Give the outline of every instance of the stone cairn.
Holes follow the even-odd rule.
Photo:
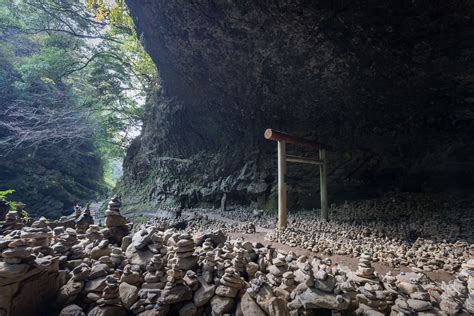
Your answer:
[[[302,256],[260,244],[228,239],[213,232],[214,222],[190,221],[188,229],[183,231],[166,225],[166,221],[149,222],[117,241],[110,242],[108,232],[90,224],[83,234],[70,227],[55,227],[53,232],[45,218],[41,218],[31,224],[0,236],[0,314],[19,314],[13,306],[22,306],[22,311],[34,305],[36,311],[40,305],[34,303],[29,290],[31,284],[41,277],[35,297],[49,290],[55,295],[41,302],[56,301],[53,306],[44,305],[49,313],[63,315],[139,315],[143,316],[158,315],[311,315],[323,309],[331,311],[333,315],[348,314],[373,315],[431,315],[472,314],[474,289],[474,260],[466,260],[450,283],[437,283],[427,277],[425,266],[435,264],[426,259],[425,249],[420,246],[423,262],[421,268],[395,275],[389,273],[380,278],[371,263],[379,259],[375,245],[373,254],[363,247],[358,247],[359,261],[356,271],[316,256]],[[118,204],[110,207],[117,211]],[[459,248],[466,252],[466,245]]]
[[[89,226],[94,224],[94,221],[90,211],[90,204],[87,204],[85,209],[81,212],[80,206],[79,209],[79,216],[76,216],[75,225],[76,230],[78,234],[82,234],[86,233],[86,232],[89,227]]]
[[[185,274],[183,270],[179,268],[177,264],[172,264],[170,269],[167,272],[167,281],[165,286],[158,301],[159,304],[164,305],[168,305],[192,299],[192,293],[191,289],[187,286],[183,280]]]
[[[20,238],[12,240],[8,240],[4,244],[3,248],[2,253],[4,271],[8,272],[9,271],[13,272],[17,271],[21,271],[26,272],[28,269],[31,262],[33,251],[31,247],[31,240],[24,238]]]
[[[444,285],[444,291],[440,298],[440,306],[441,310],[449,314],[454,314],[462,312],[466,312],[472,314],[474,313],[474,259],[471,259],[462,265],[462,269],[455,279],[448,284]]]
[[[474,314],[474,259],[471,259],[464,264],[463,264],[461,273],[467,280],[467,291],[468,289],[467,297],[465,300],[464,306],[467,312],[473,314]]]
[[[326,255],[349,255],[355,258],[366,252],[373,252],[373,260],[395,267],[404,266],[417,267],[427,272],[440,270],[454,273],[458,271],[462,263],[474,256],[474,218],[464,216],[473,210],[467,203],[460,203],[456,200],[451,201],[444,211],[440,211],[439,204],[434,203],[437,197],[422,198],[406,196],[398,197],[402,194],[393,194],[397,198],[386,198],[354,202],[332,207],[333,220],[329,223],[322,223],[313,212],[301,212],[290,214],[288,226],[284,229],[275,229],[265,237],[270,241],[279,242],[294,247],[298,247]],[[249,222],[248,212],[241,211],[231,215],[232,219],[242,222]],[[267,228],[275,228],[274,216],[263,214],[259,226],[265,225],[264,222],[270,222]],[[407,223],[405,218],[411,218]]]
[[[164,289],[166,280],[163,270],[163,265],[164,267],[163,260],[161,254],[155,254],[147,267],[147,271],[144,276],[144,280],[145,282],[142,287],[143,288],[151,289],[155,288],[160,289]]]
[[[123,237],[129,234],[130,230],[127,220],[120,214],[121,201],[118,196],[114,196],[108,204],[108,208],[105,212],[105,224],[107,228],[107,236],[110,242],[114,243],[121,244]]]
[[[230,267],[226,269],[224,274],[220,280],[215,292],[216,295],[211,299],[211,307],[214,314],[219,315],[230,312],[234,306],[235,300],[240,291],[243,287],[243,283],[238,272],[234,268]]]
[[[285,260],[285,256],[281,254],[278,254],[277,257],[272,260],[272,264],[268,268],[269,273],[267,275],[268,282],[273,286],[278,286],[281,282],[283,274],[288,270],[287,262]]]
[[[12,211],[8,211],[5,216],[5,220],[2,226],[1,227],[0,233],[8,233],[14,230],[22,229],[21,228],[23,225],[19,221],[17,212]]]
[[[202,257],[204,257],[208,252],[213,250],[214,248],[213,244],[210,238],[206,238],[203,243],[201,248],[199,252],[199,255]]]
[[[356,276],[360,278],[360,281],[366,281],[363,279],[367,279],[371,280],[376,278],[375,273],[374,275],[375,269],[371,264],[372,260],[372,254],[370,253],[363,253],[360,257],[357,270],[355,273]]]
[[[202,264],[202,276],[203,280],[207,283],[212,283],[214,278],[214,273],[216,265],[215,258],[215,253],[212,251],[208,251]]]
[[[196,265],[198,261],[198,256],[194,255],[195,247],[195,243],[192,238],[190,234],[185,233],[180,235],[175,247],[174,252],[175,250],[176,263],[179,268],[186,271],[192,268]]]

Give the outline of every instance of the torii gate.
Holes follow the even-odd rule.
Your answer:
[[[327,221],[328,219],[327,181],[326,149],[329,149],[329,146],[306,139],[270,129],[267,129],[264,134],[264,137],[269,140],[273,140],[278,142],[278,227],[281,228],[286,227],[287,223],[287,188],[285,179],[286,173],[286,162],[292,162],[319,165],[320,173],[320,185],[321,207],[321,219]],[[319,150],[319,159],[314,159],[286,154],[286,143],[292,144]]]

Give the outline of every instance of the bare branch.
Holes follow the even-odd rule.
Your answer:
[[[23,100],[16,100],[18,101],[0,109],[0,131],[6,135],[0,142],[0,147],[4,153],[8,153],[14,150],[32,147],[37,145],[65,143],[67,145],[72,145],[79,140],[83,139],[87,139],[91,137],[93,129],[92,125],[85,115],[73,108],[56,104],[52,106],[44,107],[40,108]]]

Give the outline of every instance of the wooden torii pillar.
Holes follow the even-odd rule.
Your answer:
[[[287,223],[287,200],[286,171],[286,162],[304,163],[308,164],[319,165],[320,173],[321,216],[321,219],[327,221],[328,217],[327,181],[327,174],[326,151],[329,147],[329,146],[316,142],[270,129],[267,129],[264,134],[264,137],[269,140],[273,140],[278,142],[278,227],[281,228],[286,227]],[[319,149],[319,159],[314,159],[286,154],[286,143],[288,143],[313,149]]]

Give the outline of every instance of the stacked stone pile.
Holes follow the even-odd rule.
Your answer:
[[[365,252],[373,252],[373,261],[385,263],[394,268],[401,266],[417,267],[426,271],[442,270],[454,273],[460,269],[462,263],[474,256],[474,233],[472,229],[474,225],[474,217],[467,215],[472,213],[472,206],[455,200],[444,204],[437,201],[436,197],[420,195],[408,195],[393,193],[378,199],[352,202],[330,207],[331,221],[327,223],[319,221],[319,215],[317,211],[290,213],[287,228],[283,230],[276,230],[266,236],[268,240],[283,243],[292,247],[298,247],[325,255],[347,255],[358,257]],[[258,212],[258,218],[252,218],[250,210],[238,209],[224,212],[205,210],[200,210],[203,215],[195,214],[188,219],[189,231],[193,233],[205,229],[221,229],[227,232],[249,233],[245,228],[252,223],[260,227],[274,228],[276,223],[275,213]],[[163,224],[172,222],[165,219]]]
[[[114,243],[121,244],[123,237],[129,234],[130,228],[126,219],[120,214],[121,201],[119,197],[115,195],[108,204],[108,208],[105,212],[105,224],[107,228],[106,235],[110,242]]]
[[[467,280],[467,297],[465,298],[464,307],[468,313],[474,314],[474,259],[470,259],[469,261],[464,264],[463,263],[462,270],[460,274],[460,275]]]
[[[6,235],[0,235],[0,314],[5,315],[16,315],[22,313],[30,314],[37,310],[42,310],[41,302],[45,300],[51,300],[57,291],[56,280],[58,276],[59,265],[59,261],[57,257],[52,256],[53,252],[52,248],[50,247],[53,235],[51,230],[47,225],[45,219],[43,218],[33,222],[31,226],[24,227],[20,230],[5,231]],[[31,297],[28,301],[28,305],[24,306],[14,299],[18,296],[18,290]],[[20,228],[24,225],[13,225],[12,228]],[[7,213],[7,217],[12,213]]]
[[[198,256],[194,255],[195,247],[195,243],[190,234],[185,233],[180,235],[175,247],[174,248],[176,263],[179,268],[185,270],[185,271],[191,269],[196,265],[198,261]]]
[[[50,312],[65,315],[190,315],[311,315],[323,308],[336,313],[368,315],[431,314],[472,313],[474,288],[474,260],[465,260],[460,266],[460,270],[449,283],[439,284],[426,277],[424,268],[413,268],[415,272],[379,276],[373,265],[373,261],[382,261],[376,246],[370,251],[363,247],[357,248],[359,263],[356,271],[317,256],[298,256],[294,253],[254,243],[228,239],[220,232],[208,230],[215,227],[194,224],[185,231],[164,227],[161,221],[156,226],[151,222],[140,227],[133,233],[123,236],[120,243],[115,240],[111,243],[107,234],[97,226],[91,225],[81,235],[73,228],[56,227],[53,233],[45,219],[40,219],[31,225],[0,236],[0,293],[11,293],[5,287],[19,280],[27,285],[31,271],[43,271],[45,278],[55,280],[45,285],[59,284],[59,294],[54,298],[55,304],[48,306]],[[10,301],[0,298],[0,312],[11,311],[11,303],[19,299],[11,295],[6,295]],[[192,233],[199,228],[207,229],[206,233]],[[424,252],[438,249],[429,244]],[[357,233],[361,236],[371,235],[366,231]],[[322,223],[318,229],[328,229]],[[417,256],[415,250],[410,256]]]
[[[79,206],[79,214],[78,216],[76,212],[75,227],[78,234],[82,234],[86,233],[86,232],[89,227],[89,226],[94,224],[94,221],[90,211],[90,204],[87,204],[86,208],[82,211],[81,211]]]
[[[462,265],[462,270],[452,281],[447,284],[443,284],[442,287],[444,291],[439,297],[441,310],[449,314],[453,314],[461,312],[473,314],[474,292],[474,259],[471,259]]]
[[[234,268],[230,267],[225,270],[225,272],[219,280],[218,285],[216,288],[215,293],[216,294],[211,300],[211,306],[213,314],[219,315],[231,312],[236,303],[235,299],[244,286],[239,274]]]
[[[24,225],[19,221],[17,213],[18,212],[8,211],[5,216],[5,220],[0,227],[0,233],[7,234],[12,231],[15,230],[22,229],[20,228]]]
[[[420,238],[411,243],[407,243],[406,237],[400,236],[393,238],[388,237],[388,234],[381,234],[377,231],[388,228],[385,222],[373,230],[361,225],[355,226],[351,224],[334,222],[324,223],[313,217],[295,216],[296,220],[291,222],[285,230],[276,229],[267,235],[268,240],[282,243],[294,247],[298,247],[326,255],[350,255],[358,258],[363,252],[374,252],[373,259],[387,264],[393,267],[397,267],[401,265],[417,267],[426,271],[444,270],[454,272],[460,269],[462,263],[474,255],[474,244],[464,241],[458,240],[454,242],[427,240]]]

